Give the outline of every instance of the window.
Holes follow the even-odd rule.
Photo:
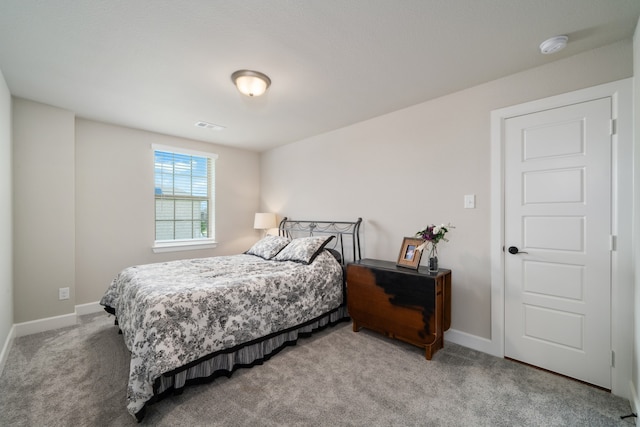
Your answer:
[[[217,154],[197,152],[169,147],[154,146],[155,216],[155,240],[154,251],[194,249],[202,249],[204,245],[214,245],[215,229],[214,215],[215,209],[215,162]]]

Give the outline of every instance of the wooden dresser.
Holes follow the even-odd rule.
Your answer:
[[[353,322],[353,329],[356,333],[362,327],[376,331],[389,337],[401,340],[425,349],[425,356],[429,361],[435,352],[444,346],[444,331],[449,329],[451,321],[451,270],[441,269],[436,273],[430,273],[426,267],[414,270],[396,266],[393,262],[370,259],[364,259],[347,265],[347,300],[348,310]]]

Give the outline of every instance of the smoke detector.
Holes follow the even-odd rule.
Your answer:
[[[546,40],[540,44],[540,50],[542,54],[551,54],[560,51],[566,47],[568,41],[568,37],[564,35],[560,35],[562,36],[557,36],[550,38]]]

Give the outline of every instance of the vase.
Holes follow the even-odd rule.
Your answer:
[[[438,271],[438,260],[436,246],[432,245],[429,252],[428,259],[428,266],[429,272],[433,272],[437,273]]]

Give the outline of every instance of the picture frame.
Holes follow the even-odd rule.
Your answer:
[[[409,268],[417,270],[419,267],[422,254],[422,251],[417,248],[423,243],[423,239],[416,238],[410,237],[404,237],[403,241],[398,258],[397,262],[397,266],[402,267]]]

